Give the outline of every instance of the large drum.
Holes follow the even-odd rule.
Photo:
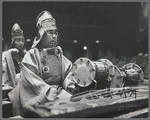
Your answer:
[[[74,62],[72,70],[72,74],[71,74],[74,78],[75,84],[76,82],[76,87],[80,88],[79,89],[79,93],[80,92],[90,89],[95,89],[97,85],[95,78],[96,74],[96,70],[95,65],[92,61],[87,58],[84,58],[82,57],[78,59]]]
[[[143,71],[137,64],[133,63],[129,63],[125,65],[121,68],[121,69],[124,76],[124,79],[123,77],[125,85],[124,86],[140,85],[143,83],[144,79],[144,75]]]
[[[107,59],[99,59],[98,62],[103,62],[106,66],[107,64],[108,74],[109,72],[107,79],[109,82],[109,87],[112,88],[118,88],[123,86],[123,75],[121,71],[119,70],[117,66],[113,65],[113,63]]]
[[[119,69],[114,66],[109,60],[105,59],[101,59],[97,61],[92,61],[87,58],[81,57],[74,62],[72,70],[72,74],[70,74],[70,78],[71,78],[75,81],[76,85],[79,89],[78,93],[79,92],[80,92],[92,89],[103,89],[111,87],[122,87],[123,80],[122,76],[123,76],[119,70]]]

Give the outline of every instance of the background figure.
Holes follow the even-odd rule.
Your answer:
[[[8,51],[4,51],[2,54],[2,64],[3,68],[2,77],[2,85],[5,86],[9,86],[13,87],[17,84],[19,79],[20,79],[20,64],[26,52],[25,47],[25,39],[23,33],[23,32],[20,27],[17,23],[15,23],[12,28],[11,35],[11,43],[10,47]]]
[[[16,88],[12,90],[9,94],[10,99],[13,103],[13,109],[14,115],[18,115],[18,114],[24,117],[47,117],[45,116],[49,114],[49,111],[44,107],[49,107],[45,104],[57,99],[57,95],[61,92],[61,87],[63,86],[63,82],[66,76],[70,70],[72,66],[72,63],[63,55],[62,50],[58,45],[58,34],[55,20],[52,16],[48,11],[42,11],[37,17],[37,26],[39,31],[39,35],[35,38],[31,49],[27,52],[22,61],[21,80]],[[42,109],[40,105],[44,106]]]

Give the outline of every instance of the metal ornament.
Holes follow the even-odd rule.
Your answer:
[[[46,73],[48,73],[50,69],[48,66],[44,66],[43,68],[43,72]]]

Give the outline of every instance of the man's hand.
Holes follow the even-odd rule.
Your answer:
[[[58,94],[58,92],[57,88],[52,87],[50,90],[50,91],[47,95],[47,97],[49,100],[54,101],[56,98]]]
[[[67,91],[73,94],[75,94],[79,92],[79,89],[74,86],[76,85],[70,85],[67,87]]]

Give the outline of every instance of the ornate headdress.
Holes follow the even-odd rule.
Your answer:
[[[39,14],[36,19],[36,26],[38,27],[39,31],[40,38],[35,38],[33,42],[32,48],[36,46],[41,40],[41,38],[44,33],[44,31],[51,29],[57,29],[56,24],[56,22],[52,15],[47,11],[45,10],[40,13]]]
[[[23,36],[24,37],[23,31],[18,24],[19,23],[15,23],[12,28],[11,33],[11,37],[14,38],[18,36]],[[12,39],[11,43],[15,42],[14,41],[14,39]]]

